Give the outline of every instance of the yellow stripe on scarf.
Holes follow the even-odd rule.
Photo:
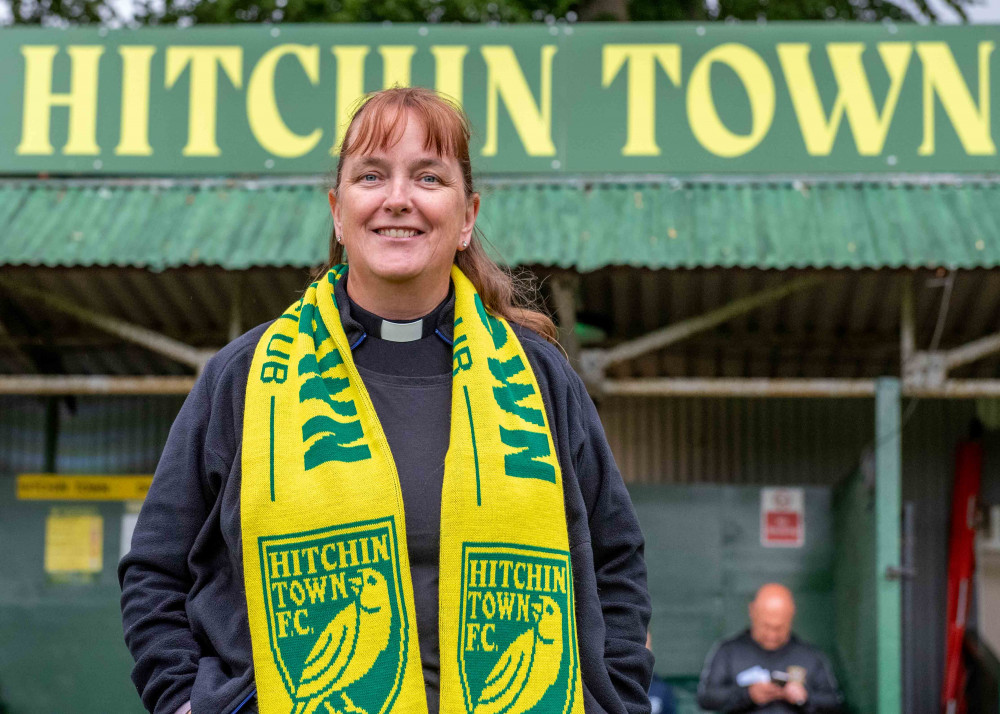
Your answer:
[[[334,297],[334,285],[347,271],[340,265],[316,283],[266,331],[257,345],[247,385],[242,452],[241,518],[245,582],[259,704],[262,714],[375,714],[427,712],[405,533],[405,516],[398,477],[386,437],[352,359]],[[468,278],[453,267],[456,302],[450,447],[445,461],[440,548],[440,711],[474,714],[579,714],[583,712],[571,569],[561,474],[539,387],[521,345],[505,320],[488,315]]]

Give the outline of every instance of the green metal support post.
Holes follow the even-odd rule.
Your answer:
[[[900,714],[902,697],[901,686],[901,588],[899,579],[889,574],[900,566],[901,476],[901,394],[900,381],[895,378],[881,378],[876,381],[875,513],[876,519],[876,598],[878,714]]]

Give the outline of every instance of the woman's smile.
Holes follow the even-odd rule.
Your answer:
[[[425,232],[415,228],[406,228],[386,227],[384,228],[375,228],[374,232],[384,237],[392,238],[396,239],[401,238],[412,238],[421,235]]]

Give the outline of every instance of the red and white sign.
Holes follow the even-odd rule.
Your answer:
[[[799,488],[762,488],[761,493],[761,544],[765,547],[800,547],[804,544],[805,534],[804,490]]]

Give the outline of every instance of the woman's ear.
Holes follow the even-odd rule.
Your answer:
[[[480,197],[479,193],[473,193],[467,202],[463,227],[460,233],[459,241],[460,249],[467,247],[471,241],[480,206]]]
[[[338,200],[334,189],[330,189],[328,192],[328,199],[334,224],[335,235],[342,236],[341,223]]]

